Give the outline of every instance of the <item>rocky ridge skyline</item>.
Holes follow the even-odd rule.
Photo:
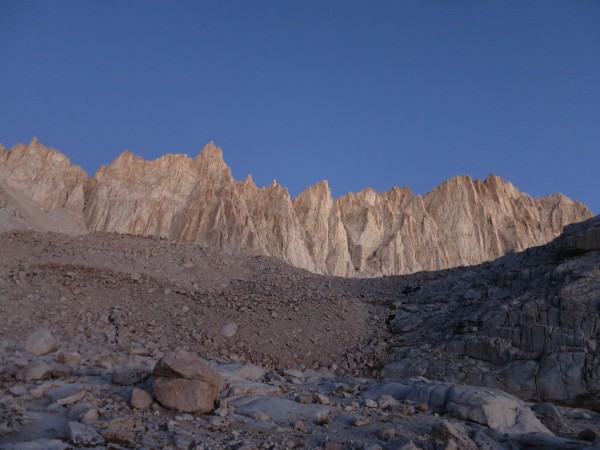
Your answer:
[[[18,144],[9,150],[0,149],[0,229],[31,228],[38,231],[58,231],[70,233],[112,232],[190,241],[230,254],[248,253],[275,256],[292,265],[317,273],[341,276],[374,276],[403,274],[480,263],[548,242],[559,235],[565,225],[592,217],[591,211],[584,205],[561,194],[553,194],[535,199],[493,174],[481,182],[466,175],[451,178],[424,195],[414,195],[406,186],[379,193],[370,188],[334,199],[326,181],[319,182],[292,199],[287,189],[274,182],[268,187],[258,187],[249,175],[244,181],[234,179],[220,149],[211,142],[193,159],[181,154],[167,154],[155,160],[147,161],[127,151],[89,178],[83,169],[72,164],[64,154],[46,147],[34,138],[29,145]]]

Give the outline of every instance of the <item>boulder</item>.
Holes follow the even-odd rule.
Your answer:
[[[25,350],[30,353],[36,355],[44,355],[56,350],[57,348],[56,342],[51,332],[47,328],[42,328],[37,330],[29,335],[26,341],[25,346]]]
[[[157,377],[178,378],[201,380],[213,385],[220,385],[221,378],[219,374],[209,366],[206,361],[188,352],[183,351],[175,353],[173,352],[167,354],[157,362],[152,373]]]
[[[207,413],[213,409],[221,388],[221,376],[204,361],[196,356],[186,352],[167,354],[157,362],[153,372],[155,379],[153,385],[154,393],[158,402],[167,408],[192,413]]]
[[[215,402],[217,397],[217,390],[212,386],[201,380],[191,380],[180,378],[172,378],[160,377],[155,380],[153,387],[155,395],[160,404],[168,408],[190,413],[207,413],[214,409]]]

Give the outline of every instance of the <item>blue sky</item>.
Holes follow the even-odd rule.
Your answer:
[[[318,181],[328,179],[335,196],[369,187],[381,190],[407,185],[416,193],[425,193],[447,178],[465,173],[480,179],[493,172],[535,197],[559,191],[588,205],[597,214],[600,208],[600,1],[478,1],[303,1],[56,1],[1,0],[0,5],[0,142],[9,147],[37,136],[47,145],[62,151],[91,174],[126,149],[149,159],[168,152],[195,155],[209,140],[221,147],[236,179],[251,173],[258,185],[268,185],[274,177],[294,195]]]

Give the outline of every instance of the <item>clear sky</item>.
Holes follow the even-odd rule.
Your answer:
[[[209,140],[221,147],[236,179],[251,173],[258,185],[268,185],[274,177],[294,195],[314,183],[327,178],[335,196],[370,186],[378,190],[407,185],[416,193],[425,193],[447,178],[465,173],[480,179],[494,172],[535,197],[559,191],[586,204],[597,214],[600,210],[600,1],[507,0],[279,1],[262,0],[174,1],[60,1],[0,0],[0,140],[7,148],[36,136],[45,144],[62,151],[91,174],[102,164],[107,164],[126,148],[146,158],[155,158],[167,152],[195,155]]]

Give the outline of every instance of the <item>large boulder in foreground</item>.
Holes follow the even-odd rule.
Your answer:
[[[154,393],[159,403],[168,408],[190,413],[207,413],[213,409],[221,388],[221,375],[214,370],[202,359],[188,352],[179,352],[166,354],[156,365],[153,372],[155,379],[153,385]]]

